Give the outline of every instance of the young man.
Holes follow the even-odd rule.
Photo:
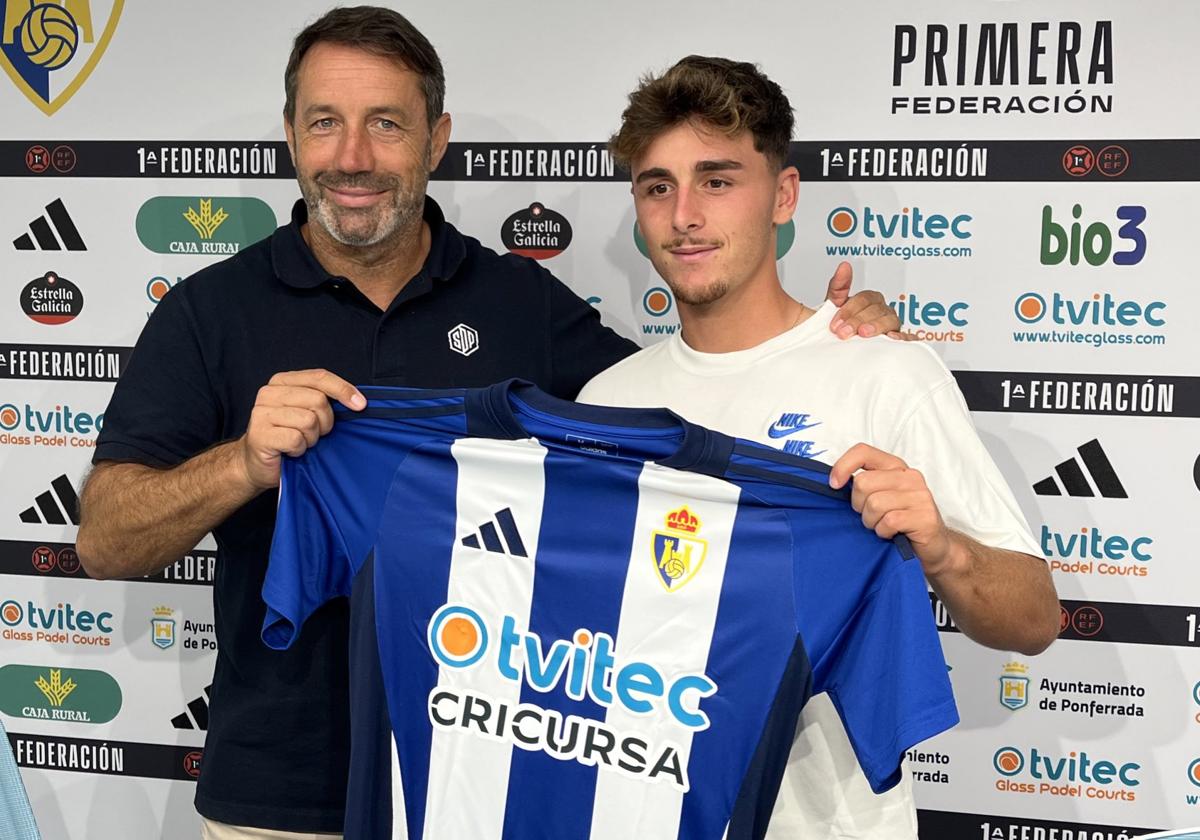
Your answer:
[[[616,157],[630,168],[638,223],[656,269],[676,295],[682,332],[619,363],[590,381],[578,397],[581,402],[634,406],[666,406],[705,426],[832,464],[830,484],[839,488],[855,473],[852,501],[864,524],[885,538],[904,533],[912,543],[929,582],[967,636],[987,646],[1035,654],[1049,645],[1058,632],[1058,605],[1051,577],[1012,494],[977,436],[954,379],[936,355],[924,345],[855,338],[841,343],[828,330],[837,310],[827,305],[814,311],[787,295],[780,283],[774,254],[777,227],[791,219],[797,204],[799,172],[785,165],[793,124],[792,110],[780,87],[749,64],[690,55],[658,77],[647,78],[630,96],[620,129],[609,143]],[[770,826],[769,837],[896,838],[916,836],[915,810],[907,781],[881,796],[872,795],[830,701],[815,697],[806,710]]]
[[[354,385],[479,386],[518,376],[568,400],[591,377],[637,348],[601,324],[597,312],[534,261],[493,252],[448,224],[425,188],[449,141],[451,119],[443,110],[445,88],[442,64],[432,45],[408,20],[390,9],[364,6],[334,9],[298,34],[285,74],[284,126],[302,194],[287,225],[270,237],[180,283],[153,313],[113,394],[83,497],[77,549],[91,577],[127,578],[159,571],[213,531],[221,553],[213,594],[218,642],[203,767],[195,798],[206,838],[309,838],[341,832],[348,751],[347,613],[343,602],[331,603],[309,622],[293,648],[271,652],[259,640],[264,610],[261,593],[275,517],[281,457],[300,454],[333,426],[332,399],[357,409],[365,403]],[[848,330],[871,319],[874,329],[895,329],[895,317],[875,294],[852,308],[865,318],[846,317]],[[465,355],[455,349],[453,333],[461,323],[477,331],[478,350]],[[844,300],[850,277],[842,271],[839,286]]]

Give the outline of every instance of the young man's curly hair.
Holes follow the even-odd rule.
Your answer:
[[[679,61],[660,76],[646,75],[629,97],[629,104],[623,113],[620,128],[609,141],[609,148],[617,162],[627,168],[658,136],[685,121],[692,121],[730,136],[750,131],[755,149],[766,156],[777,170],[782,169],[787,160],[794,122],[791,105],[779,85],[769,79],[753,64],[721,58],[691,55]]]

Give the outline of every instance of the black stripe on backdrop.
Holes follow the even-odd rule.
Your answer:
[[[1074,640],[1186,647],[1200,649],[1200,606],[1160,605],[1074,600],[1060,600],[1060,640]],[[940,632],[957,633],[962,632],[954,623],[946,607],[934,593],[930,591],[929,596],[936,625]]]
[[[790,159],[806,181],[973,181],[1022,182],[1065,181],[1200,181],[1200,139],[1064,139],[1056,140],[793,141]],[[63,177],[293,179],[295,174],[283,141],[0,140],[0,177]],[[624,181],[628,175],[612,162],[602,141],[513,143],[515,142],[452,142],[432,180],[471,181],[595,182]],[[52,162],[69,159],[70,167],[55,168]],[[69,155],[50,154],[65,148]]]

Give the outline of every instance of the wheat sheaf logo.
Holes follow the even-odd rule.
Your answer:
[[[211,240],[215,232],[227,219],[228,215],[223,208],[218,208],[215,214],[212,210],[212,199],[200,199],[200,213],[190,206],[183,215],[185,219],[197,232],[202,240]]]
[[[702,566],[707,550],[707,542],[697,537],[701,527],[701,519],[685,506],[669,513],[664,518],[665,530],[653,532],[652,547],[652,558],[657,576],[668,592],[675,592],[696,576]]]
[[[61,707],[65,699],[76,689],[77,685],[70,676],[64,683],[61,677],[62,673],[60,669],[51,669],[49,682],[42,675],[36,680],[35,685],[47,699],[53,707]]]

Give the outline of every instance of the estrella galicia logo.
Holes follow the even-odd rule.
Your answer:
[[[795,240],[795,224],[793,220],[789,220],[788,222],[777,227],[776,250],[776,260],[781,260],[791,249]],[[633,228],[634,240],[636,247],[643,257],[650,258],[650,253],[648,245],[635,221]]]
[[[21,292],[20,303],[22,309],[29,318],[39,323],[50,325],[59,325],[69,322],[79,315],[83,307],[84,300],[81,290],[68,279],[50,271],[28,283]]]
[[[0,18],[4,23],[0,35],[0,64],[21,93],[46,115],[52,115],[76,93],[93,71],[109,45],[123,8],[124,0],[0,0]]]
[[[535,201],[528,207],[510,215],[503,224],[501,230],[501,239],[506,248],[512,253],[538,260],[548,259],[559,255],[569,246],[573,235],[571,225],[563,215]]]
[[[146,201],[139,210],[136,220],[136,229],[140,241],[150,251],[167,254],[231,255],[273,233],[277,224],[273,210],[261,199],[250,197],[215,197],[159,196]]]

